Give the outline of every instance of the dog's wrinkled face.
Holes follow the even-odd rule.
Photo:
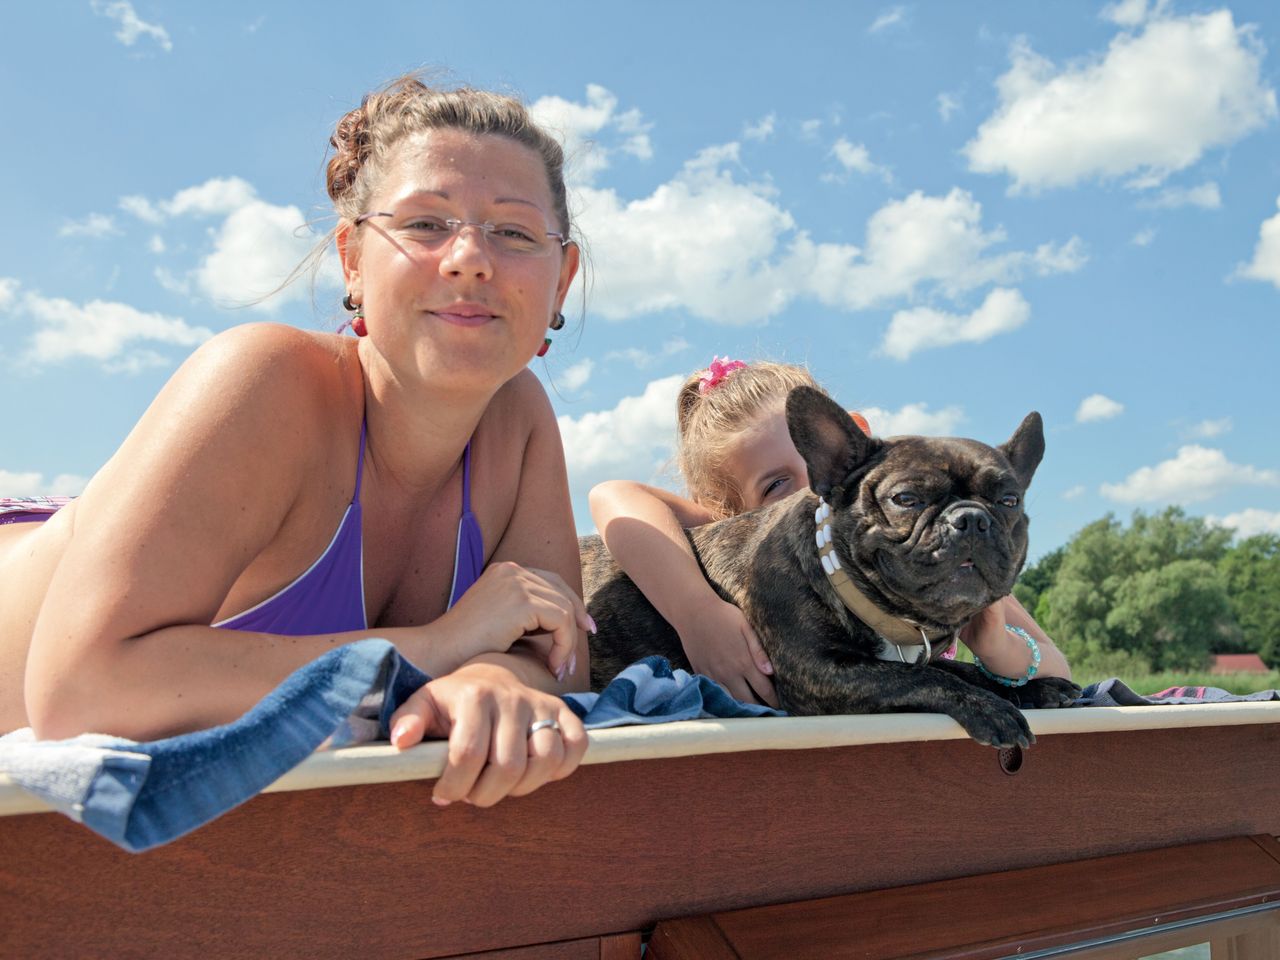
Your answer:
[[[801,387],[788,397],[787,416],[794,443],[808,465],[810,486],[833,506],[832,531],[840,554],[892,612],[924,619],[941,626],[957,626],[997,599],[1009,593],[1026,557],[1028,523],[1021,501],[1043,454],[1043,428],[1038,414],[1030,414],[1007,443],[995,448],[966,439],[909,437],[874,440],[862,434],[842,408],[817,391]]]

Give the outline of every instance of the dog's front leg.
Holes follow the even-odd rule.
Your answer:
[[[1071,681],[1060,677],[1035,678],[1020,686],[1014,687],[1001,684],[981,672],[972,664],[959,661],[939,660],[932,665],[937,668],[946,670],[966,681],[987,690],[1025,709],[1038,709],[1070,707],[1078,700],[1082,692],[1080,687]]]
[[[934,712],[949,715],[977,742],[998,747],[1029,746],[1035,739],[1022,713],[1012,703],[943,670],[885,661],[841,662],[830,658],[788,661],[784,654],[784,663],[775,662],[783,705],[790,712],[803,715],[903,712]]]

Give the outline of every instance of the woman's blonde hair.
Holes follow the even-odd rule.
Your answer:
[[[677,399],[678,448],[677,461],[690,497],[719,518],[735,515],[744,509],[743,492],[723,468],[733,439],[763,416],[781,408],[788,393],[795,387],[806,386],[822,389],[804,366],[759,360],[718,376],[706,369],[693,372],[682,386]]]

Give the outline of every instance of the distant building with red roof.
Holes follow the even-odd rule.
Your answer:
[[[1211,656],[1210,674],[1245,673],[1268,673],[1269,669],[1258,654],[1221,654]]]

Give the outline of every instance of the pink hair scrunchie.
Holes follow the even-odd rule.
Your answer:
[[[713,360],[709,366],[707,373],[700,378],[698,389],[700,394],[705,394],[723,381],[731,372],[748,366],[745,362],[738,360],[730,360],[728,356],[722,358],[713,356]]]

